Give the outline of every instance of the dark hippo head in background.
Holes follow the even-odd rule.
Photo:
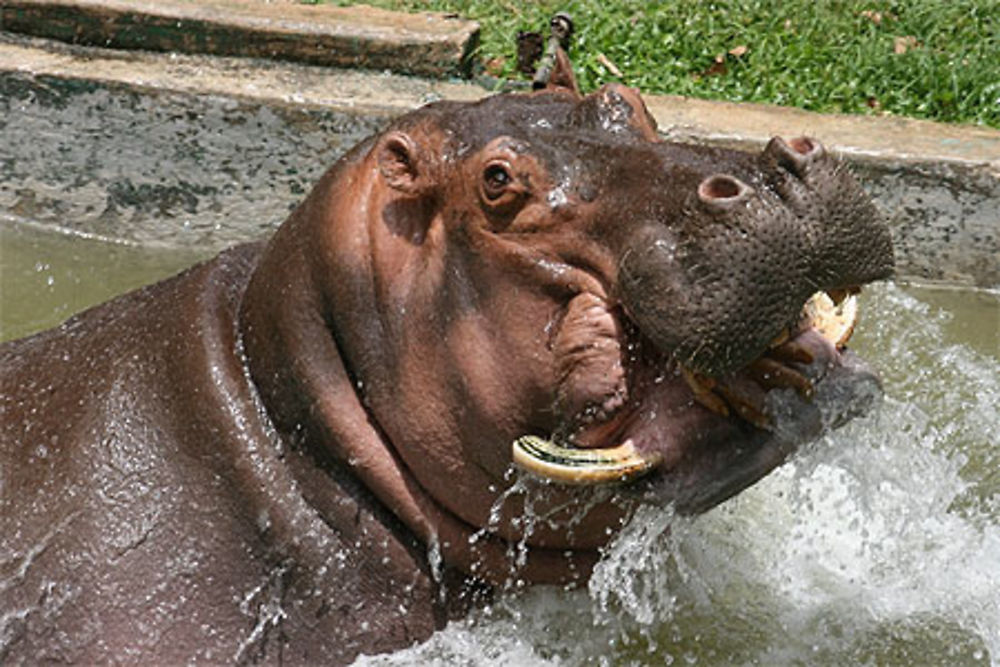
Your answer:
[[[843,347],[855,319],[857,287],[892,274],[893,258],[889,234],[866,195],[840,164],[812,139],[773,140],[760,155],[664,142],[635,90],[613,84],[585,97],[567,89],[493,97],[474,104],[438,103],[403,117],[334,166],[271,242],[244,297],[240,321],[251,374],[278,429],[320,459],[344,461],[395,514],[450,562],[499,582],[510,576],[507,544],[522,543],[519,577],[538,581],[567,581],[585,574],[599,549],[644,495],[689,512],[707,509],[759,479],[803,442],[867,409],[879,392],[876,378]],[[531,497],[508,493],[512,458],[533,474],[554,480]]]

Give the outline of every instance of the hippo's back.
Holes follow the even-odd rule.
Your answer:
[[[255,245],[239,247],[170,279],[133,292],[79,314],[56,328],[0,347],[0,662],[84,661],[111,654],[127,661],[151,650],[164,659],[193,655],[191,641],[198,641],[198,654],[211,660],[218,636],[240,636],[244,619],[205,618],[203,638],[173,636],[172,624],[156,621],[186,616],[196,623],[198,613],[218,606],[208,587],[199,584],[206,574],[234,596],[239,582],[255,576],[253,560],[245,558],[254,524],[234,504],[219,438],[212,437],[225,426],[204,416],[221,412],[197,409],[202,405],[226,400],[225,385],[238,385],[243,376],[236,346],[235,317],[241,295],[261,249]],[[221,553],[240,551],[245,556],[227,561],[243,565],[208,569]],[[231,660],[232,654],[215,654],[216,660]]]

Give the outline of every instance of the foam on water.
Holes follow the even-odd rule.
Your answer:
[[[735,499],[696,519],[680,519],[659,508],[642,508],[605,555],[586,591],[539,588],[506,597],[470,618],[451,625],[424,644],[392,655],[359,660],[366,665],[842,664],[1000,664],[1000,360],[1000,349],[980,349],[950,341],[950,315],[894,286],[882,286],[866,292],[865,319],[853,344],[883,374],[887,397],[879,411],[808,446],[793,461]],[[982,316],[996,318],[1000,310],[993,304]]]

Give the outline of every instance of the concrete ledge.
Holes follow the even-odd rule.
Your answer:
[[[342,8],[326,5],[276,4],[253,0],[156,0],[5,0],[0,8],[0,30],[56,39],[72,43],[107,47],[279,59],[326,66],[367,68],[429,76],[468,75],[471,53],[478,43],[479,24],[441,13],[407,14],[360,6]]]
[[[435,99],[474,100],[490,94],[476,85],[240,59],[131,53],[70,47],[9,36],[0,40],[0,85],[6,80],[8,92],[0,97],[0,145],[17,173],[0,174],[0,211],[93,233],[138,241],[184,242],[190,235],[172,236],[162,229],[173,216],[201,230],[196,242],[218,245],[261,233],[276,224],[339,152],[396,115]],[[897,247],[899,275],[903,278],[971,286],[1000,287],[1000,131],[972,126],[954,126],[896,118],[831,116],[784,108],[649,96],[646,100],[664,135],[682,141],[759,150],[772,135],[816,137],[850,163],[890,219]],[[126,128],[135,96],[162,117],[192,116],[180,133],[160,136],[166,168],[148,156],[136,158],[137,169],[108,176],[99,172],[111,169],[96,158],[128,132],[161,133],[158,127],[75,131],[76,116],[91,117],[86,105],[120,108],[119,127]],[[246,184],[236,189],[220,184],[186,190],[179,200],[167,172],[181,172],[173,146],[197,134],[201,158],[190,166],[212,180],[220,169]],[[280,142],[283,160],[298,170],[294,177],[278,170],[259,181],[240,175],[258,170],[249,153],[268,161]],[[146,215],[148,204],[135,204],[129,216],[121,213],[130,192],[165,193],[156,215]],[[251,200],[268,211],[265,221],[227,214],[231,207],[243,211]],[[79,169],[60,177],[47,165],[64,165],[72,153],[80,152]],[[242,164],[207,169],[204,156],[217,153]],[[266,129],[249,136],[240,124],[262,120]],[[349,130],[338,136],[314,128],[332,126]],[[80,182],[89,183],[86,197],[75,200]],[[69,126],[34,127],[37,122],[58,123],[62,117]],[[22,150],[34,156],[35,166],[17,155]],[[232,140],[217,141],[233,127]],[[145,142],[136,152],[153,150]],[[54,138],[47,149],[42,138]]]
[[[16,73],[27,77],[52,77],[101,83],[110,86],[123,86],[146,92],[169,91],[230,97],[263,104],[336,110],[387,118],[404,113],[426,103],[441,99],[476,100],[488,93],[476,85],[452,81],[420,78],[385,72],[378,73],[362,70],[332,69],[252,59],[173,54],[167,56],[151,53],[118,51],[113,49],[85,48],[0,33],[0,75]]]

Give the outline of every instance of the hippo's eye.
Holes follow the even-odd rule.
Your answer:
[[[494,200],[500,197],[511,183],[513,179],[508,169],[504,165],[495,163],[487,166],[484,171],[483,178],[483,187],[486,198],[490,200]]]

